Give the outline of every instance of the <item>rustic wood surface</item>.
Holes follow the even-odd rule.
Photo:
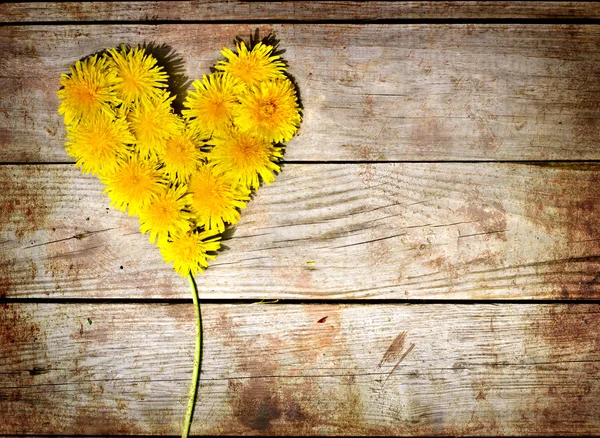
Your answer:
[[[200,78],[220,57],[218,51],[239,35],[249,35],[257,26],[263,36],[273,31],[282,43],[291,72],[298,81],[305,110],[300,135],[289,143],[286,159],[300,161],[342,161],[551,160],[599,160],[600,106],[597,99],[600,80],[600,26],[580,25],[472,24],[350,25],[230,25],[175,24],[169,25],[85,25],[0,27],[0,135],[0,162],[64,162],[70,160],[64,150],[64,127],[56,112],[58,80],[71,63],[88,54],[125,42],[133,44],[153,41],[170,46],[185,60],[185,74],[190,78]]]
[[[0,5],[0,22],[129,21],[151,22],[164,20],[183,21],[208,21],[303,20],[307,21],[344,20],[376,20],[479,19],[600,19],[600,10],[594,2],[518,1],[369,1],[368,4],[355,1],[252,1],[242,2],[222,0],[196,0],[192,1],[172,1],[168,8],[161,1],[83,2],[25,2]]]
[[[188,2],[20,2],[0,5],[0,370],[0,436],[179,435],[191,376],[195,316],[186,281],[176,275],[137,227],[137,220],[111,209],[97,178],[81,175],[64,151],[64,127],[56,112],[58,80],[71,63],[91,53],[119,43],[165,43],[183,59],[183,73],[190,79],[202,77],[237,36],[276,34],[301,92],[305,118],[299,135],[288,144],[284,169],[273,185],[261,188],[246,210],[239,225],[225,235],[225,249],[198,283],[203,304],[205,345],[202,377],[193,434],[304,435],[600,435],[600,147],[600,31],[598,2],[408,2],[237,2],[204,0]],[[301,299],[277,304],[249,304],[264,299]]]
[[[202,298],[346,298],[575,299],[596,299],[600,297],[600,184],[600,164],[532,165],[517,163],[369,163],[365,164],[287,164],[275,183],[260,190],[244,212],[240,224],[227,235],[226,247],[207,272],[197,278]],[[16,298],[46,297],[159,298],[188,298],[187,283],[164,264],[157,249],[138,230],[137,219],[109,208],[109,202],[97,177],[82,175],[73,165],[0,165],[0,183],[4,200],[0,214],[0,278],[5,280],[1,295]]]
[[[431,305],[359,305],[233,305],[204,305],[205,343],[203,373],[192,432],[199,434],[261,434],[478,435],[599,434],[600,305]],[[191,372],[194,328],[191,304],[47,304],[5,304],[0,311],[0,434],[179,434]]]

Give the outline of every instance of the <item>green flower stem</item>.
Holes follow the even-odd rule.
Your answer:
[[[187,438],[190,430],[196,400],[198,383],[200,374],[202,353],[202,323],[200,307],[198,296],[197,287],[194,279],[190,271],[188,279],[191,287],[194,306],[197,319],[196,342],[195,348],[194,365],[192,379],[189,393],[187,406],[182,435],[182,438]]]

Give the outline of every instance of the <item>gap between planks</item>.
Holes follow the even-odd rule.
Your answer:
[[[361,161],[357,160],[349,161],[339,160],[317,161],[309,161],[285,160],[279,162],[280,166],[293,165],[317,165],[321,164],[350,165],[373,164],[451,164],[488,164],[492,163],[503,164],[518,164],[536,166],[554,166],[559,167],[576,166],[584,166],[587,164],[599,164],[600,160],[579,159],[567,160],[549,160],[545,161],[535,160],[440,160],[420,160],[416,161],[410,160],[369,160]],[[0,166],[50,166],[59,165],[57,166],[75,165],[75,161],[53,162],[35,162],[24,161],[20,162],[0,162]]]
[[[75,3],[57,2],[10,2],[0,6],[0,21],[7,24],[43,21],[47,22],[66,21],[82,22],[99,21],[131,21],[153,23],[162,21],[199,20],[210,22],[230,20],[240,21],[270,20],[275,22],[288,21],[338,21],[359,22],[365,20],[478,20],[530,20],[534,22],[541,20],[579,20],[600,19],[600,14],[594,2],[516,1],[371,1],[367,4],[351,1],[296,1],[274,2],[180,1],[170,2],[169,7],[158,1],[130,2],[79,2]]]
[[[84,26],[94,25],[111,26],[119,25],[154,26],[179,24],[184,25],[229,25],[250,26],[273,25],[362,25],[366,24],[377,25],[481,25],[497,24],[504,25],[570,25],[595,26],[600,24],[600,18],[568,18],[560,19],[546,18],[532,19],[528,18],[482,19],[473,18],[457,19],[448,18],[430,19],[400,19],[384,19],[362,20],[332,19],[296,20],[292,19],[282,20],[263,19],[249,20],[180,20],[163,20],[149,21],[127,20],[110,20],[68,21],[61,20],[55,21],[46,21],[0,22],[0,27],[35,26],[67,26],[71,25]]]
[[[462,299],[370,299],[317,299],[313,298],[305,299],[270,299],[266,300],[230,298],[202,298],[198,300],[204,305],[220,304],[243,305],[253,304],[268,305],[272,304],[285,305],[379,305],[383,304],[392,305],[482,305],[510,305],[514,304],[525,305],[585,305],[600,304],[600,299],[540,299],[532,300],[510,299],[480,299],[476,300]],[[5,304],[59,304],[82,305],[97,304],[106,305],[143,304],[152,305],[156,304],[175,305],[192,303],[192,298],[60,298],[47,297],[43,298],[35,297],[31,298],[0,298],[0,305]]]

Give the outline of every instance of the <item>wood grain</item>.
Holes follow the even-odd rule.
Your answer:
[[[600,342],[600,305],[587,305],[313,305],[203,305],[205,340],[203,371],[192,432],[196,434],[339,435],[595,435],[600,434]],[[175,305],[89,304],[70,305],[42,304],[2,305],[0,317],[0,434],[108,435],[112,434],[177,435],[180,430],[191,373],[194,330],[192,303]]]
[[[277,20],[383,20],[458,19],[595,19],[600,18],[600,11],[593,2],[561,1],[421,1],[371,1],[367,4],[353,1],[285,1],[267,2],[261,1],[241,2],[206,0],[194,1],[173,1],[167,6],[162,1],[84,2],[29,2],[0,4],[0,22],[103,21],[128,21],[151,22],[166,20],[234,21]]]
[[[600,295],[600,164],[531,165],[510,163],[371,163],[363,164],[287,164],[273,185],[262,187],[243,213],[240,224],[226,234],[225,247],[206,273],[198,278],[201,297],[206,298],[406,299],[598,299]],[[138,230],[137,219],[109,208],[109,202],[95,176],[84,176],[72,165],[0,165],[0,184],[3,202],[0,212],[0,295],[11,298],[49,297],[54,298],[161,298],[188,297],[187,283],[162,261],[159,253]]]
[[[600,80],[600,25],[522,25],[518,24],[392,25],[295,24],[273,25],[170,24],[166,25],[104,25],[6,26],[0,28],[0,128],[0,162],[69,162],[63,147],[64,127],[56,112],[58,80],[71,63],[91,53],[126,42],[132,44],[154,41],[172,47],[185,61],[185,74],[192,79],[202,76],[219,58],[218,49],[231,44],[236,35],[248,35],[258,28],[263,36],[273,31],[281,41],[290,70],[299,84],[305,117],[299,135],[288,144],[287,160],[306,161],[590,160],[600,159],[597,140],[600,129],[600,106],[597,99]]]
[[[76,59],[119,43],[165,43],[183,59],[184,72],[190,80],[206,73],[236,36],[276,34],[298,85],[304,108],[303,127],[287,148],[285,169],[272,186],[262,188],[244,212],[240,224],[226,233],[219,258],[197,279],[202,299],[322,299],[332,304],[203,304],[205,334],[202,378],[192,433],[198,435],[378,435],[390,436],[600,435],[600,304],[533,304],[529,300],[599,300],[600,292],[600,164],[586,161],[599,159],[600,9],[597,2],[333,1],[243,2],[198,0],[188,1],[0,3],[0,316],[0,436],[179,435],[191,376],[195,328],[193,308],[190,304],[128,303],[110,300],[190,298],[186,280],[177,276],[138,228],[136,219],[111,209],[96,178],[79,174],[64,151],[64,127],[56,112],[58,79]],[[385,299],[523,300],[520,304],[392,304]],[[335,304],[344,299],[376,299],[368,304]],[[99,299],[94,304],[69,299]]]

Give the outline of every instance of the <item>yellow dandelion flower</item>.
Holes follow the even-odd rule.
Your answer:
[[[258,87],[251,87],[247,93],[240,97],[240,104],[236,112],[235,123],[242,131],[253,131],[271,141],[282,142],[290,140],[298,129],[301,119],[300,112],[294,87],[290,80],[263,81]]]
[[[176,114],[172,110],[171,103],[176,96],[169,97],[169,91],[163,91],[154,97],[133,106],[129,114],[128,119],[132,131],[136,139],[136,148],[139,152],[142,158],[155,157],[163,153],[168,139],[172,135],[177,132],[179,120]]]
[[[119,95],[122,99],[126,108],[133,103],[153,97],[158,97],[167,85],[168,75],[161,66],[157,65],[157,60],[143,49],[138,47],[133,49],[123,46],[109,50],[111,62],[110,65],[116,76],[116,89]]]
[[[202,165],[191,178],[188,187],[190,195],[189,204],[192,212],[196,217],[197,225],[206,229],[213,229],[219,232],[224,231],[225,223],[232,224],[237,223],[240,217],[239,209],[245,208],[245,201],[249,201],[249,191],[235,182],[231,175],[226,173],[218,173],[211,165]]]
[[[58,109],[58,115],[64,115],[65,125],[76,124],[83,118],[87,119],[95,117],[101,113],[114,115],[113,107],[121,103],[115,88],[116,84],[116,75],[109,69],[107,60],[96,55],[81,61],[77,61],[74,66],[70,67],[71,75],[62,74],[60,82],[62,88],[56,93],[61,100]]]
[[[210,162],[214,164],[215,168],[218,172],[227,172],[231,174],[235,181],[250,189],[257,189],[260,183],[259,175],[267,185],[274,181],[274,172],[278,172],[280,168],[275,162],[282,158],[281,149],[273,146],[271,142],[250,132],[244,132],[232,129],[212,139],[214,146],[209,155]]]
[[[137,154],[131,154],[124,159],[120,160],[115,169],[109,172],[100,174],[101,181],[107,186],[104,191],[111,200],[111,205],[121,211],[125,211],[127,207],[129,215],[137,215],[151,202],[161,193],[165,182],[163,173],[158,169],[159,165],[156,161],[148,159],[143,159]]]
[[[158,245],[164,260],[167,264],[173,262],[173,267],[178,274],[184,277],[188,276],[191,272],[193,276],[199,272],[203,272],[208,265],[208,259],[214,260],[216,256],[215,252],[220,248],[219,236],[211,230],[198,233],[181,233],[170,241],[164,242]]]
[[[225,129],[231,126],[235,107],[239,105],[238,97],[244,88],[242,83],[229,74],[215,73],[209,75],[204,75],[202,81],[197,80],[192,83],[196,91],[189,91],[184,104],[185,109],[181,112],[185,117],[190,120],[190,125],[202,131],[212,132],[215,130]]]
[[[284,63],[280,60],[280,56],[272,56],[273,47],[259,42],[250,52],[243,41],[236,44],[237,53],[234,52],[227,48],[222,48],[221,53],[227,60],[221,60],[215,65],[215,69],[228,73],[237,78],[249,86],[257,86],[261,81],[276,79],[284,79],[284,74],[286,67]]]
[[[159,156],[164,165],[163,169],[168,178],[171,183],[187,183],[192,175],[196,172],[206,154],[200,150],[203,145],[202,139],[206,136],[183,123],[179,123],[177,131],[167,140],[163,153]]]
[[[116,118],[103,114],[95,118],[84,118],[78,125],[67,125],[67,134],[68,138],[66,151],[76,160],[76,166],[81,168],[82,172],[97,175],[102,171],[114,170],[117,164],[117,159],[128,151],[128,145],[136,142],[133,136],[129,131],[128,123],[122,118]]]
[[[154,200],[139,212],[140,230],[143,234],[150,233],[150,242],[155,243],[157,239],[160,243],[166,241],[169,236],[173,236],[181,232],[186,232],[190,230],[191,226],[191,214],[186,210],[186,195],[187,187],[183,185],[169,188],[165,186]]]

